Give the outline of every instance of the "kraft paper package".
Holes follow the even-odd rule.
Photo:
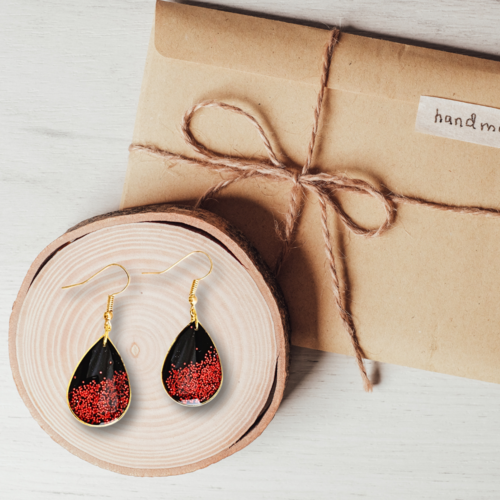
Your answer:
[[[397,193],[450,204],[500,208],[500,63],[347,34],[342,34],[334,53],[319,129],[318,145],[313,162],[315,172],[342,173]],[[379,238],[369,239],[350,233],[332,212],[329,218],[335,252],[361,345],[370,359],[500,383],[500,219],[436,211],[419,206],[400,205],[392,229]],[[253,115],[262,125],[283,162],[300,170],[306,159],[321,72],[322,53],[331,33],[320,29],[179,4],[158,2],[139,104],[133,141],[192,157],[197,155],[181,138],[181,119],[188,108],[209,98],[236,105]],[[352,348],[335,306],[321,228],[319,201],[312,196],[307,196],[292,251],[279,276],[292,319],[292,343],[299,346],[352,355]],[[202,206],[233,222],[251,241],[271,266],[282,245],[275,231],[275,221],[281,222],[288,206],[291,185],[257,178],[234,183]],[[121,208],[164,202],[191,204],[222,177],[199,166],[177,165],[140,151],[131,152]],[[219,109],[202,109],[193,117],[192,128],[198,141],[220,153],[255,158],[267,156],[260,138],[248,120]],[[337,194],[346,212],[365,227],[377,227],[385,220],[381,205],[367,195]]]

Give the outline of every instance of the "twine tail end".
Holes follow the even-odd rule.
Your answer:
[[[368,392],[372,392],[373,388],[373,385],[368,376],[365,367],[363,360],[360,356],[357,361],[358,361],[358,365],[360,370],[360,372],[362,379],[364,391],[368,393]]]
[[[363,379],[363,383],[364,391],[368,393],[368,392],[372,392],[373,388],[373,386],[372,384],[366,375],[367,374],[364,374]]]

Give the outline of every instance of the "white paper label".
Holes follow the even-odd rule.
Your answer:
[[[425,96],[421,96],[420,100],[415,128],[417,132],[483,145],[500,148],[500,109],[446,99]]]

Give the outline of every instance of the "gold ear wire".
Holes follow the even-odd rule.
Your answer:
[[[197,288],[200,281],[204,279],[212,273],[213,267],[213,262],[209,254],[203,251],[197,250],[191,252],[166,269],[162,271],[156,272],[144,272],[141,274],[163,274],[169,271],[193,254],[198,253],[204,254],[208,258],[210,262],[210,269],[205,275],[200,278],[194,279],[191,288],[189,296],[190,308],[191,322],[195,324],[195,329],[198,330],[198,320],[195,305],[197,302],[197,298],[195,294]]]
[[[108,300],[106,312],[104,314],[105,323],[104,326],[105,331],[104,342],[104,346],[106,345],[109,334],[112,328],[111,324],[111,320],[113,316],[113,312],[114,300],[115,296],[125,291],[128,287],[130,283],[130,276],[127,270],[121,265],[116,263],[113,263],[106,266],[97,272],[86,280],[80,283],[64,286],[63,285],[62,289],[67,289],[83,285],[90,281],[102,272],[111,267],[114,266],[120,267],[127,275],[127,283],[124,288],[117,292],[108,295]]]
[[[89,278],[86,280],[80,283],[64,286],[63,285],[62,289],[68,289],[74,287],[80,286],[86,284],[102,272],[109,268],[113,266],[117,266],[121,268],[126,274],[128,279],[127,282],[126,286],[121,290],[110,295],[115,296],[125,291],[128,287],[130,283],[130,276],[126,269],[121,265],[116,263],[113,263],[106,266],[97,272]]]
[[[203,254],[209,259],[210,263],[210,270],[202,277],[197,279],[198,282],[207,277],[212,272],[213,268],[213,262],[210,256],[206,252],[198,250],[196,250],[191,252],[182,258],[166,269],[162,271],[154,272],[144,272],[141,274],[163,274],[169,271],[175,267],[190,256],[196,253],[200,253]]]

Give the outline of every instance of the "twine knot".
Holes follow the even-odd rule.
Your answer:
[[[293,171],[292,174],[292,180],[295,186],[297,187],[301,187],[302,184],[301,179],[303,175],[302,173],[297,171]]]

